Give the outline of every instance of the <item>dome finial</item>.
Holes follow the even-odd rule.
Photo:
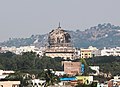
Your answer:
[[[60,23],[59,21],[59,25],[58,28],[61,28]]]

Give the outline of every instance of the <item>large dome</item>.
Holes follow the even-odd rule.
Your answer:
[[[55,46],[60,45],[64,46],[65,44],[69,44],[71,42],[70,38],[71,40],[70,34],[64,30],[62,29],[61,28],[61,27],[56,28],[58,29],[52,30],[49,34],[48,41],[50,46],[54,46],[55,44]]]

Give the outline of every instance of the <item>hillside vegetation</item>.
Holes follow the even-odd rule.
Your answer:
[[[74,46],[78,48],[82,47],[95,46],[99,48],[108,47],[115,47],[120,46],[120,26],[116,26],[109,23],[105,23],[103,24],[99,24],[96,26],[94,26],[83,31],[80,31],[84,29],[79,29],[75,31],[69,31],[67,30],[71,36],[71,42],[73,45]],[[43,34],[45,35],[32,35],[28,38],[11,38],[7,41],[0,43],[0,46],[17,46],[15,47],[30,45],[35,45],[40,47],[41,46],[46,46],[48,43],[48,34]]]

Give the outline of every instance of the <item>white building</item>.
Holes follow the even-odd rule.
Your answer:
[[[38,79],[34,79],[30,81],[29,84],[30,87],[45,87],[46,82],[47,81]]]
[[[89,46],[88,49],[90,49],[92,54],[92,57],[100,56],[101,55],[101,51],[97,48],[92,46]]]
[[[120,47],[112,48],[107,48],[103,47],[105,48],[101,50],[101,56],[120,56]]]
[[[6,47],[1,47],[1,50],[4,52],[8,52],[9,51],[15,53],[17,49],[15,46],[10,47],[4,46]]]
[[[8,71],[0,70],[0,79],[3,79],[7,76],[12,73],[16,73],[13,71]]]
[[[64,76],[62,75],[67,74],[63,71],[55,71],[55,75],[60,76]]]
[[[89,66],[91,69],[96,71],[96,73],[92,73],[92,75],[99,75],[100,72],[99,71],[100,67],[99,69],[99,66]]]
[[[43,56],[43,51],[41,49],[34,46],[22,46],[18,48],[14,47],[2,47],[1,50],[5,52],[9,51],[14,53],[18,55],[20,55],[24,52],[31,52],[31,51],[36,53],[40,55],[38,56]]]
[[[38,53],[42,52],[38,49],[40,48],[36,48],[35,46],[22,46],[18,48],[17,47],[16,54],[20,54],[24,52],[32,52],[30,51]]]

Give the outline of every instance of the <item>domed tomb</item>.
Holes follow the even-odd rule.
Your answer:
[[[50,46],[46,47],[45,51],[45,55],[51,57],[51,58],[60,57],[65,59],[70,58],[71,59],[75,59],[76,57],[75,53],[76,49],[71,45],[71,37],[69,33],[61,28],[60,25],[60,24],[59,22],[59,27],[56,29],[52,30],[49,34],[48,39],[49,45]]]
[[[58,29],[52,30],[49,34],[48,41],[50,46],[70,46],[71,38],[70,34],[64,30],[62,29],[61,28],[61,27],[56,28]]]

